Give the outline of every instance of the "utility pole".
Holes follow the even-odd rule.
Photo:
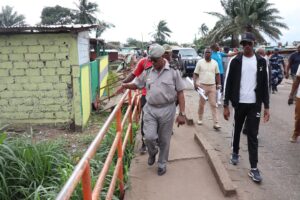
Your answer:
[[[142,39],[142,50],[144,51],[143,36],[143,33],[141,33]]]

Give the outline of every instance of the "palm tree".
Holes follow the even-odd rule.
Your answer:
[[[0,27],[18,26],[24,26],[25,24],[25,19],[24,15],[20,15],[16,12],[13,11],[13,7],[7,6],[3,7],[2,8],[2,12],[0,14]]]
[[[97,24],[100,26],[96,28],[96,38],[100,37],[102,33],[106,30],[110,28],[114,28],[116,26],[113,24],[108,22],[97,20],[96,23]]]
[[[89,0],[79,0],[79,4],[77,4],[75,3],[78,9],[78,14],[77,12],[78,18],[78,23],[83,24],[92,24],[97,22],[97,20],[95,16],[95,14],[98,10],[98,4],[96,3],[92,3],[87,1]]]
[[[208,28],[206,24],[204,23],[202,23],[201,27],[200,27],[198,32],[201,33],[202,37],[207,35],[209,29]]]
[[[268,0],[221,0],[221,4],[225,12],[225,15],[215,12],[209,12],[207,13],[219,18],[213,30],[209,33],[209,37],[208,37],[211,42],[215,42],[231,37],[232,45],[236,46],[238,41],[238,35],[242,33],[248,29],[246,28],[252,27],[252,32],[255,34],[257,42],[262,43],[267,42],[262,34],[263,33],[269,37],[274,40],[278,40],[282,34],[280,30],[282,28],[288,29],[287,24],[277,21],[283,18],[277,15],[279,13],[278,9],[271,7],[275,4],[269,3],[268,4]]]
[[[155,32],[151,35],[153,36],[155,41],[160,44],[162,44],[166,42],[166,38],[171,36],[169,34],[173,32],[167,27],[167,22],[165,20],[161,20],[161,22],[160,20],[157,26],[156,25]]]

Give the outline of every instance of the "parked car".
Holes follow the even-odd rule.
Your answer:
[[[193,48],[175,48],[177,49],[173,49],[173,51],[179,51],[179,59],[180,57],[182,68],[181,66],[182,75],[185,76],[192,76],[195,69],[197,63],[201,58],[197,53],[195,49]]]

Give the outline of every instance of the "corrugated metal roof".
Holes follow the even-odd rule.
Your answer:
[[[0,34],[6,33],[4,34],[11,33],[50,33],[69,32],[74,32],[76,33],[88,30],[99,27],[99,25],[93,24],[74,24],[70,25],[52,25],[34,26],[30,26],[10,27],[0,27]]]

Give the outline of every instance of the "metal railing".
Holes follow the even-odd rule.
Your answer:
[[[132,123],[134,118],[136,123],[138,122],[139,116],[141,110],[140,103],[140,95],[137,90],[132,97],[132,91],[126,90],[120,101],[109,116],[91,144],[79,162],[68,180],[58,195],[56,200],[66,200],[70,198],[81,179],[82,181],[83,200],[96,200],[100,198],[100,194],[107,174],[116,151],[118,156],[117,160],[106,198],[108,200],[112,199],[116,184],[118,179],[118,183],[120,191],[120,199],[123,199],[124,195],[123,163],[122,161],[128,139],[133,143]],[[90,166],[90,161],[95,155],[98,148],[101,148],[101,143],[110,126],[114,119],[116,119],[116,135],[101,171],[99,175],[93,190],[92,189]],[[126,100],[128,100],[128,106],[122,120],[122,107]],[[128,119],[128,124],[124,139],[122,139],[123,128],[126,122]]]

